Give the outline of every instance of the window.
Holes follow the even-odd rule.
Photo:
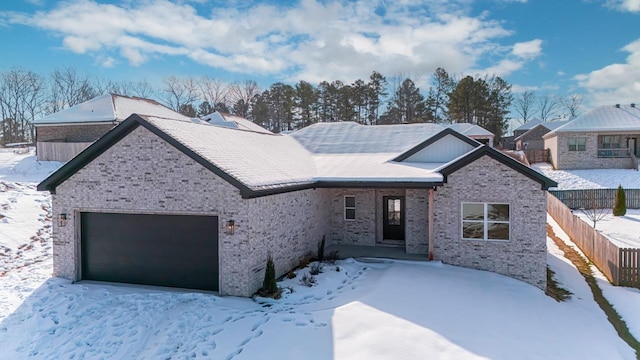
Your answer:
[[[622,137],[619,135],[602,135],[598,137],[598,157],[629,157],[629,150],[622,147]]]
[[[492,240],[509,240],[510,236],[510,225],[509,227],[510,211],[509,204],[479,203],[462,203],[462,239]]]
[[[344,219],[347,220],[354,220],[355,218],[355,196],[345,196],[344,199]]]
[[[568,150],[571,151],[585,151],[586,146],[586,137],[571,137],[569,138],[568,139]]]

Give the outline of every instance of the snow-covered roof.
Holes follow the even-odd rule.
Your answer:
[[[264,133],[271,133],[270,131],[258,125],[247,119],[234,115],[220,112],[217,111],[215,112],[201,118],[213,125],[226,127],[247,130],[259,132]]]
[[[136,97],[130,97],[114,94],[105,94],[69,108],[64,109],[56,113],[44,117],[34,121],[34,125],[53,124],[116,122],[122,121],[134,113],[152,116],[179,119],[183,120],[188,118],[176,112],[153,100]]]
[[[545,137],[549,137],[555,134],[562,133],[578,132],[631,131],[640,131],[640,110],[637,105],[613,105],[599,107],[579,116],[545,135]]]
[[[529,130],[537,125],[542,123],[542,120],[536,118],[526,122],[524,124],[513,130],[514,132],[517,131],[525,131]]]
[[[317,154],[369,154],[373,153],[400,154],[410,149],[443,130],[442,126],[435,124],[408,124],[367,126],[352,122],[335,122],[331,123],[317,123],[289,134],[312,153]]]
[[[439,163],[419,162],[405,156],[415,151],[427,151],[439,141],[467,141],[475,146],[467,154],[478,156],[487,154],[507,163],[511,162],[509,158],[492,149],[479,153],[475,150],[484,146],[452,130],[433,124],[422,124],[365,126],[354,123],[324,123],[316,124],[288,135],[274,134],[211,124],[205,120],[185,118],[172,119],[134,114],[95,143],[75,157],[39,185],[39,189],[54,191],[56,186],[120,139],[123,134],[138,126],[145,127],[230,183],[240,189],[242,196],[249,197],[318,186],[397,186],[428,187],[442,185],[444,178],[441,170],[455,171],[456,166],[474,160],[452,151],[450,158],[443,157]],[[548,179],[537,179],[544,187]],[[518,167],[512,164],[519,171],[529,172]]]
[[[214,126],[204,123],[187,122],[155,117],[145,117],[148,122],[242,183],[253,190],[262,190],[271,188],[275,186],[279,187],[305,184],[313,182],[316,173],[311,155],[307,150],[292,138],[286,136],[241,130],[220,126]]]
[[[480,126],[475,124],[463,123],[455,123],[445,126],[456,131],[464,135],[471,137],[488,137],[492,138],[496,136],[489,131]]]

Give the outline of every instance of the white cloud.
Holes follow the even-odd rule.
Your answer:
[[[629,53],[625,63],[617,64],[612,64],[586,74],[582,74],[575,76],[580,86],[586,90],[589,98],[590,103],[594,106],[619,103],[638,103],[640,99],[640,38],[623,47],[622,50]]]
[[[502,75],[516,71],[541,53],[542,40],[537,39],[505,46],[498,43],[511,34],[499,21],[489,19],[487,13],[471,16],[469,0],[447,1],[443,0],[382,2],[376,7],[366,0],[354,1],[339,0],[333,1],[303,0],[291,6],[262,5],[243,6],[239,9],[211,7],[209,14],[198,13],[189,1],[148,0],[141,2],[123,1],[118,4],[103,4],[90,0],[73,0],[58,3],[53,9],[32,14],[18,13],[0,13],[0,21],[39,28],[61,38],[64,48],[79,54],[105,53],[116,60],[120,57],[136,67],[152,58],[162,56],[179,56],[206,65],[245,74],[278,74],[290,80],[342,79],[346,81],[368,76],[373,69],[388,75],[400,73],[429,73],[438,67],[444,67],[451,73],[466,72],[488,59],[498,64],[488,69]],[[381,17],[376,11],[382,9],[385,15]]]
[[[606,4],[609,7],[625,12],[640,12],[640,0],[608,0]]]

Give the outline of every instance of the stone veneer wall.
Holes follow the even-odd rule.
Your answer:
[[[583,132],[585,133],[557,134],[557,157],[553,162],[556,169],[590,169],[613,168],[630,168],[632,163],[630,157],[622,158],[598,158],[597,152],[598,146],[598,133],[593,133]],[[586,137],[585,151],[568,151],[568,139],[571,137]],[[628,134],[621,134],[623,137],[632,136]],[[640,140],[640,135],[632,135],[637,136]]]
[[[50,126],[36,126],[36,141],[40,142],[58,140],[58,141],[75,142],[93,142],[105,134],[115,126],[114,124],[97,124],[93,125],[72,125]]]
[[[445,263],[499,273],[524,281],[545,290],[546,283],[546,191],[541,190],[541,184],[487,156],[485,156],[449,175],[447,183],[436,191],[434,201],[434,244],[435,258],[441,260]],[[506,203],[510,205],[510,240],[504,241],[463,240],[461,228],[461,202],[479,202]]]
[[[428,189],[406,189],[406,204],[405,202],[406,217],[405,230],[406,252],[414,254],[428,254]]]
[[[85,211],[131,213],[170,214],[194,214],[218,216],[220,289],[220,294],[249,296],[250,243],[248,230],[249,219],[246,203],[241,197],[237,189],[144,128],[140,126],[131,133],[57,187],[57,193],[52,196],[53,218],[57,219],[59,214],[66,213],[70,219],[65,227],[59,227],[54,220],[53,236],[54,275],[72,280],[80,280],[79,213]],[[225,221],[235,219],[236,231],[234,235],[225,234]]]

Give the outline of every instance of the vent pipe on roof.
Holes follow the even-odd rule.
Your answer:
[[[616,108],[620,108],[620,104],[616,104],[615,106]]]

